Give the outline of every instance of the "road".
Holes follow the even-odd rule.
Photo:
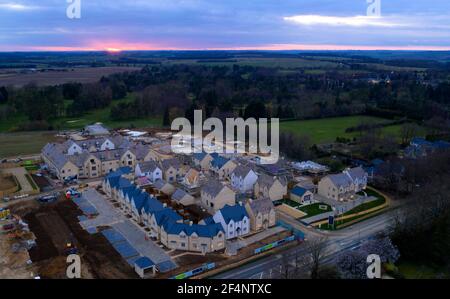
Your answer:
[[[15,200],[12,200],[8,202],[3,202],[0,197],[0,208],[7,208],[8,206],[16,204],[20,202],[25,202],[34,200],[38,198],[56,193],[62,192],[72,187],[79,188],[79,185],[70,185],[72,186],[67,186],[57,187],[52,190],[48,192],[38,194]],[[101,184],[101,178],[92,178],[94,179],[90,179],[80,180],[80,184],[87,184],[90,186],[95,186],[99,184]]]
[[[356,224],[350,227],[343,229],[338,232],[327,232],[328,238],[326,242],[325,256],[323,260],[324,263],[333,263],[335,257],[341,253],[341,252],[357,248],[363,242],[370,239],[379,232],[389,232],[393,221],[396,209]],[[307,254],[307,249],[301,244],[277,255],[272,255],[242,267],[237,268],[218,275],[212,278],[219,279],[259,279],[280,278],[280,267],[287,255],[291,264],[293,264],[295,256]]]

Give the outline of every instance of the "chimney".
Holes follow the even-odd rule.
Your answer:
[[[163,203],[163,207],[166,208],[167,208],[167,203]]]

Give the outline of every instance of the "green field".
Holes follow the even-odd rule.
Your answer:
[[[57,139],[54,137],[55,132],[49,132],[26,132],[4,133],[0,133],[0,157],[6,157],[22,155],[26,155],[40,153],[43,146],[49,142],[53,142]]]
[[[345,132],[347,128],[356,126],[362,123],[372,123],[374,124],[388,121],[388,120],[381,118],[369,116],[349,116],[347,117],[342,117],[319,119],[299,121],[289,121],[280,123],[280,130],[286,132],[290,132],[301,136],[305,135],[310,137],[312,142],[316,144],[322,143],[333,142],[339,137],[352,138],[358,136],[360,132],[347,133]],[[392,135],[398,138],[400,134],[401,125],[394,125],[382,128],[382,133]]]
[[[230,66],[234,65],[258,67],[283,68],[285,69],[304,68],[323,68],[331,70],[335,68],[343,68],[340,64],[336,62],[329,61],[311,60],[299,58],[270,58],[253,57],[249,58],[239,58],[227,60],[226,59],[222,60],[218,59],[215,62],[214,59],[204,61],[195,59],[173,60],[168,60],[163,63],[172,65],[185,64],[197,64],[211,66]]]
[[[130,128],[134,127],[138,128],[149,127],[157,127],[162,125],[162,117],[158,116],[145,118],[141,118],[124,121],[115,121],[110,119],[110,112],[112,107],[120,103],[133,101],[134,97],[134,94],[129,94],[126,98],[114,101],[111,105],[105,108],[93,110],[86,113],[80,117],[65,117],[52,120],[51,123],[55,129],[80,129],[90,124],[100,122],[111,128],[123,128],[125,127]],[[0,132],[6,132],[13,131],[18,125],[27,121],[26,116],[16,116],[6,121],[0,121]],[[66,108],[70,105],[70,101],[65,101]]]

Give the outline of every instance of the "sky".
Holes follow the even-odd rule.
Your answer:
[[[380,0],[380,15],[367,14],[369,2],[377,0],[81,0],[81,19],[68,19],[66,12],[69,2],[78,0],[0,0],[0,51],[56,51],[79,50],[220,50],[224,49],[239,50],[334,50],[354,49],[369,50],[379,49],[392,50],[450,50],[450,0]]]

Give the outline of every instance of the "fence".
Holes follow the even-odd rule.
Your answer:
[[[174,279],[183,279],[191,277],[202,273],[213,269],[216,267],[215,263],[210,263],[202,266],[193,270],[183,273],[180,274],[173,277],[171,278]]]
[[[286,238],[269,244],[259,248],[255,249],[254,254],[259,254],[266,251],[270,250],[286,243],[294,241],[296,238],[295,234],[291,236]]]

